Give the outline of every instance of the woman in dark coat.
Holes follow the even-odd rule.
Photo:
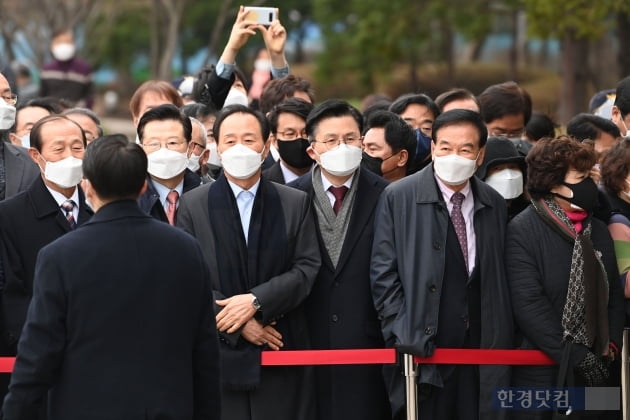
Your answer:
[[[591,216],[597,201],[597,187],[588,174],[597,159],[592,147],[564,137],[553,139],[543,139],[527,155],[528,173],[527,188],[533,203],[508,224],[506,247],[506,267],[517,330],[517,346],[524,349],[540,349],[556,361],[556,366],[531,366],[515,368],[513,372],[513,387],[556,387],[560,363],[568,362],[568,377],[574,376],[574,386],[619,386],[618,363],[624,318],[623,301],[618,275],[613,244],[605,224]],[[521,411],[512,413],[514,419],[551,419],[553,411]],[[620,414],[608,411],[601,415],[587,418],[616,418]],[[574,412],[570,418],[584,418],[585,412]]]

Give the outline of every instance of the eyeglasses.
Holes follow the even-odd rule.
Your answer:
[[[203,153],[206,149],[203,145],[200,144],[195,142],[191,142],[191,143],[193,146],[193,152],[196,152],[198,147],[199,150],[199,154]]]
[[[10,105],[14,106],[17,102],[17,94],[13,93],[5,93],[0,97],[9,105]]]
[[[361,142],[363,137],[358,134],[351,134],[353,135],[348,135],[342,138],[332,136],[328,137],[323,140],[312,140],[315,142],[324,144],[327,150],[333,149],[334,148],[341,144],[341,142],[347,145],[356,145]]]
[[[177,142],[179,141],[171,141],[164,143],[156,142],[152,142],[147,144],[143,144],[142,147],[147,151],[151,152],[159,150],[161,147],[165,147],[170,150],[176,150],[180,148],[184,143],[183,141]]]
[[[279,140],[294,140],[298,138],[307,138],[306,130],[298,131],[290,129],[283,132],[279,131],[277,132]]]
[[[490,131],[489,135],[493,137],[497,137],[516,138],[522,138],[525,132],[524,128],[519,130],[508,131],[496,130]]]

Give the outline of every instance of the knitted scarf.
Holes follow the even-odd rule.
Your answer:
[[[531,200],[534,208],[540,217],[544,221],[563,238],[573,244],[573,249],[567,296],[562,316],[563,341],[572,340],[577,343],[587,346],[594,354],[601,355],[607,349],[609,340],[608,332],[608,279],[601,258],[601,253],[594,249],[590,236],[592,228],[590,218],[581,222],[583,227],[579,234],[568,216],[550,196],[540,200]]]

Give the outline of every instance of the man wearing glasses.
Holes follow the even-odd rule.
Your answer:
[[[10,144],[9,135],[9,130],[13,127],[15,123],[17,96],[11,90],[8,80],[0,73],[0,112],[0,201],[13,196],[27,188],[31,182],[39,176],[39,170],[25,149]]]
[[[361,170],[362,146],[362,116],[356,108],[342,100],[328,100],[313,109],[306,120],[306,133],[310,143],[306,153],[318,163],[313,170],[289,185],[310,194],[316,217],[322,264],[310,295],[306,301],[306,311],[312,347],[318,349],[383,348],[384,344],[372,299],[369,276],[375,207],[387,181],[367,170]],[[353,418],[365,420],[390,418],[390,409],[381,366],[376,365],[360,366],[328,366],[316,367],[316,379],[319,419],[333,420]]]
[[[150,215],[174,226],[180,197],[184,193],[200,185],[201,177],[188,169],[189,159],[193,149],[192,136],[192,125],[190,119],[181,113],[179,109],[173,105],[167,104],[152,109],[143,114],[139,121],[137,134],[141,145],[148,157],[148,187],[146,192],[139,197],[139,203],[141,208]]]

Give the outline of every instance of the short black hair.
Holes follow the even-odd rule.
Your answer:
[[[525,132],[529,140],[533,141],[537,141],[543,138],[548,137],[552,138],[555,137],[555,131],[556,125],[552,119],[546,114],[535,110],[525,128]]]
[[[103,137],[103,130],[101,125],[101,121],[97,114],[93,111],[87,108],[75,107],[76,108],[71,108],[64,111],[60,114],[65,116],[72,115],[82,115],[87,117],[91,119],[97,127],[98,131],[98,137]]]
[[[212,104],[196,103],[191,103],[184,105],[181,109],[182,113],[187,116],[195,118],[199,120],[205,119],[210,116],[215,116],[218,111]]]
[[[64,116],[56,114],[52,114],[41,119],[33,125],[30,134],[30,145],[41,153],[43,140],[41,134],[42,129],[45,124],[55,121],[67,121],[75,125],[79,128],[83,142],[84,147],[88,144],[83,129],[75,122],[71,120]]]
[[[110,200],[137,199],[144,184],[148,167],[147,155],[139,145],[128,141],[126,136],[119,134],[100,137],[89,144],[83,157],[83,173],[85,178],[89,180],[93,188],[100,198]]]
[[[290,113],[306,121],[309,114],[314,108],[313,104],[299,98],[292,97],[286,99],[274,107],[268,115],[268,119],[271,133],[275,135],[277,133],[278,119],[280,114],[285,113]]]
[[[451,102],[459,100],[471,100],[475,102],[480,109],[479,101],[473,93],[467,89],[463,88],[455,88],[442,93],[436,97],[435,102],[436,106],[442,111],[445,105]]]
[[[481,116],[478,112],[465,109],[453,109],[441,114],[439,117],[435,119],[432,129],[434,143],[436,142],[437,134],[441,128],[453,125],[464,124],[469,124],[474,126],[477,130],[479,134],[479,148],[484,147],[486,143],[488,135],[487,129]]]
[[[525,126],[529,122],[532,112],[532,103],[530,95],[515,82],[511,81],[490,86],[481,93],[478,98],[483,119],[486,124],[490,123],[495,120],[510,115],[523,115],[523,121]]]
[[[314,140],[315,130],[321,121],[328,118],[336,117],[351,116],[356,122],[361,134],[363,131],[363,119],[359,110],[344,100],[334,99],[329,99],[320,104],[313,109],[309,115],[306,122],[306,131],[309,138],[312,142]]]
[[[370,117],[365,128],[364,135],[370,128],[383,128],[386,142],[392,149],[393,155],[404,149],[408,152],[407,168],[413,163],[416,150],[416,135],[413,129],[398,115],[389,111],[375,111]]]
[[[567,125],[567,134],[578,141],[591,140],[596,140],[602,133],[606,133],[610,135],[614,138],[617,138],[621,136],[620,130],[615,123],[602,117],[587,113],[581,113],[574,116]]]
[[[192,125],[190,119],[180,111],[181,110],[174,105],[170,104],[164,104],[151,109],[143,114],[138,124],[137,131],[140,141],[142,141],[146,124],[152,121],[159,121],[172,120],[179,121],[182,125],[184,133],[184,137],[188,143],[190,142],[192,135]]]
[[[618,82],[615,92],[616,96],[614,104],[619,110],[623,119],[630,111],[630,75]]]
[[[217,144],[219,143],[220,133],[220,127],[224,120],[229,116],[236,113],[242,113],[251,115],[256,118],[260,125],[263,141],[267,142],[270,130],[268,121],[261,112],[252,109],[246,106],[237,104],[222,108],[219,112],[213,126],[213,134]]]
[[[433,100],[427,95],[422,93],[418,94],[414,93],[406,94],[399,97],[390,105],[389,110],[390,111],[398,115],[402,114],[409,105],[414,104],[425,106],[432,112],[435,119],[440,114],[440,110]]]
[[[56,114],[58,109],[54,105],[51,101],[45,98],[33,98],[22,104],[18,106],[17,111],[18,111],[24,108],[31,107],[37,107],[42,108],[46,110],[51,114]]]

